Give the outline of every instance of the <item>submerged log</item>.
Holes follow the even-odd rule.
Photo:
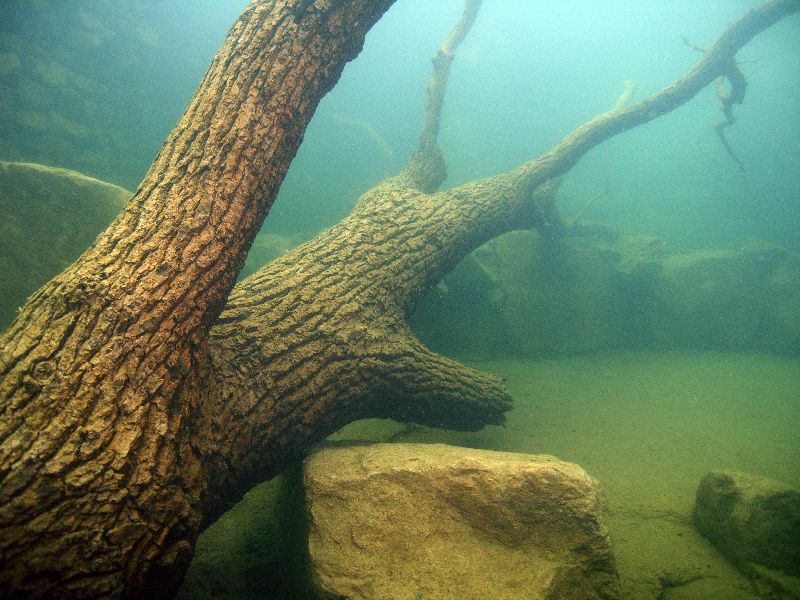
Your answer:
[[[795,0],[770,1],[733,24],[685,78],[630,108],[616,107],[579,128],[549,152],[507,173],[440,192],[444,166],[432,131],[401,173],[365,193],[345,221],[257,272],[230,291],[252,240],[268,209],[320,96],[335,82],[345,61],[356,55],[366,31],[392,0],[328,2],[255,0],[237,22],[186,112],[126,210],[78,261],[34,295],[2,339],[0,363],[0,589],[9,597],[168,596],[179,582],[200,528],[215,518],[255,482],[271,477],[310,445],[351,420],[372,415],[469,430],[502,421],[511,399],[501,381],[431,352],[411,334],[405,320],[421,296],[474,247],[512,228],[537,227],[554,234],[563,228],[552,203],[557,182],[590,148],[614,135],[674,109],[725,71],[739,47],[760,31],[799,8]],[[428,113],[444,96],[432,92]],[[450,60],[436,60],[434,69],[449,68]],[[446,73],[435,71],[433,80],[446,81]]]
[[[215,453],[204,427],[209,373],[207,353],[209,330],[220,312],[320,98],[335,84],[345,63],[359,53],[366,32],[393,0],[349,0],[311,3],[306,0],[254,0],[235,23],[190,104],[125,210],[78,260],[32,296],[0,341],[0,594],[4,597],[118,597],[169,596],[179,583],[203,519],[215,503],[206,456]]]

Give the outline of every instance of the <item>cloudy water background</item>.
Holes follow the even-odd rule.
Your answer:
[[[217,47],[245,3],[239,0],[154,2],[7,0],[0,5],[0,158],[62,165],[134,190],[189,100]],[[636,81],[638,99],[681,76],[700,56],[681,41],[682,35],[701,47],[711,43],[727,23],[757,4],[751,1],[693,2],[486,0],[473,30],[460,49],[451,77],[440,138],[453,184],[501,172],[546,150],[576,126],[612,106],[628,79]],[[591,152],[566,178],[559,201],[568,218],[600,191],[605,192],[590,217],[661,237],[680,248],[738,244],[751,238],[796,247],[800,246],[800,60],[800,35],[795,18],[788,18],[750,42],[738,56],[749,82],[745,104],[736,108],[737,124],[728,131],[729,140],[746,167],[743,174],[724,151],[712,127],[722,119],[713,85],[670,115],[611,140]],[[270,231],[310,233],[339,221],[362,191],[399,169],[415,144],[422,119],[422,96],[432,54],[461,11],[460,0],[400,0],[369,34],[362,55],[347,67],[337,87],[322,101],[266,226]]]

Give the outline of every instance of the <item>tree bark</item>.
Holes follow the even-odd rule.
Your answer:
[[[250,4],[231,30],[184,115],[167,140],[127,208],[78,261],[34,294],[0,342],[0,589],[4,597],[128,597],[169,596],[179,582],[210,500],[203,434],[198,433],[209,374],[207,352],[209,330],[219,314],[320,98],[334,85],[345,63],[359,53],[366,32],[394,0],[345,0],[337,2],[298,0],[257,0]]]
[[[593,146],[616,134],[672,110],[729,69],[738,48],[758,32],[799,8],[796,0],[771,1],[732,24],[687,76],[631,108],[617,107],[581,126],[546,154],[510,172],[438,193],[444,167],[435,137],[447,72],[456,43],[442,45],[429,89],[428,122],[418,150],[401,173],[364,194],[346,220],[231,288],[251,240],[266,212],[316,104],[360,46],[364,33],[392,1],[276,1],[252,3],[233,29],[181,122],[168,140],[127,210],[80,260],[35,295],[3,338],[0,384],[3,417],[0,433],[0,583],[9,596],[111,596],[168,595],[182,574],[199,528],[216,517],[254,483],[273,475],[312,444],[351,420],[372,415],[466,430],[502,422],[511,400],[501,381],[429,351],[410,332],[405,321],[420,297],[473,248],[508,230],[531,226],[558,233],[562,226],[552,203],[558,180]]]

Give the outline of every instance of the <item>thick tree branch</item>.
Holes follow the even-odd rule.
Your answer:
[[[246,491],[253,483],[275,475],[308,447],[354,419],[370,417],[387,417],[441,427],[469,430],[503,422],[503,415],[510,407],[510,395],[500,380],[428,351],[409,331],[405,321],[416,303],[471,247],[524,223],[509,220],[510,212],[494,195],[477,204],[447,192],[431,195],[399,186],[394,178],[364,194],[351,215],[323,234],[266,265],[235,288],[211,336],[210,353],[214,376],[207,399],[207,422],[198,428],[216,436],[203,446],[218,450],[205,460],[212,467],[221,495]],[[556,185],[546,185],[537,190],[537,206],[551,206]]]

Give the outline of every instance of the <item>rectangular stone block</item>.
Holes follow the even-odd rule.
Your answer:
[[[374,600],[502,599],[617,599],[621,595],[605,518],[604,502],[598,482],[577,465],[551,457],[469,449],[437,444],[379,444],[364,446],[329,447],[312,455],[305,464],[305,483],[310,524],[309,547],[314,576],[320,591],[335,598]]]

